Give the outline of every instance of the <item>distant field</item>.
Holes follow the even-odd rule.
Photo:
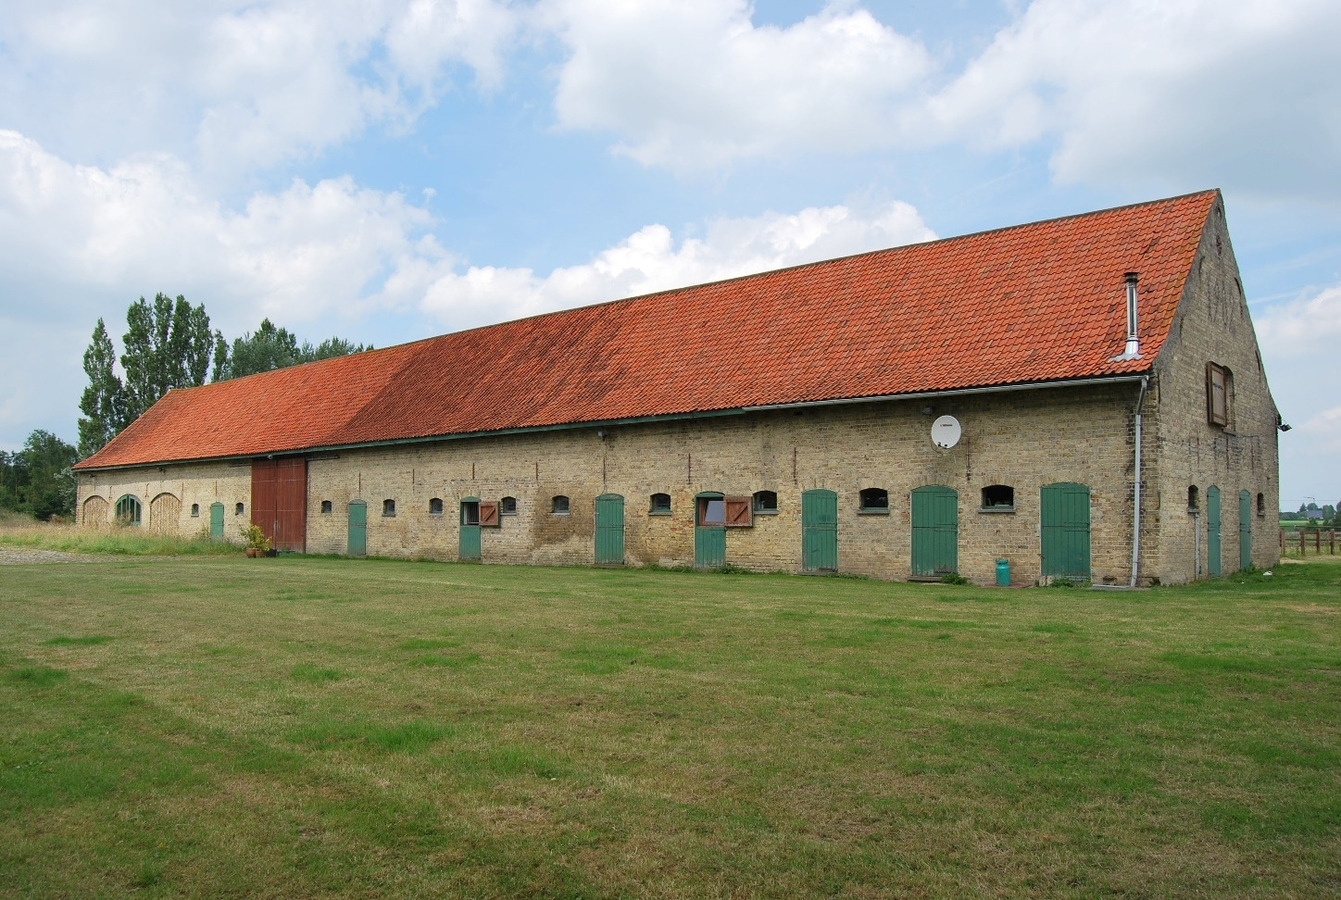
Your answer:
[[[861,580],[288,558],[249,560],[236,555],[0,566],[0,894],[8,896],[368,896],[715,897],[1074,896],[1335,897],[1341,890],[1341,562],[1323,560],[1181,588],[1126,592],[892,584]]]

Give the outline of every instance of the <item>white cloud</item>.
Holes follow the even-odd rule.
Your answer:
[[[228,175],[309,155],[360,133],[371,122],[411,122],[449,88],[453,65],[470,66],[481,86],[497,86],[503,74],[503,52],[518,23],[504,0],[228,0],[168,5],[139,0],[110,4],[93,0],[15,0],[0,24],[0,80],[7,86],[0,98],[0,122],[37,136],[67,159],[114,160],[144,149],[166,149],[183,159],[198,152],[206,166]]]
[[[1085,0],[1037,0],[919,114],[929,131],[942,140],[965,139],[989,146],[1014,146],[1052,136],[1060,142],[1052,163],[1062,181],[1107,181],[1138,178],[1201,187],[1213,184],[1234,185],[1249,190],[1298,192],[1341,187],[1335,161],[1341,146],[1341,78],[1336,77],[1335,46],[1341,34],[1341,6],[1330,0],[1124,0],[1102,3]]]
[[[1331,286],[1311,295],[1284,302],[1278,302],[1259,311],[1254,315],[1255,328],[1264,352],[1273,356],[1302,358],[1319,352],[1332,353],[1341,345],[1341,286]]]
[[[141,156],[106,169],[69,164],[14,131],[0,131],[0,256],[7,280],[49,293],[49,303],[78,318],[89,319],[111,293],[126,301],[163,288],[206,303],[212,314],[236,328],[249,327],[264,314],[281,315],[286,324],[396,301],[380,293],[380,282],[406,261],[446,257],[430,239],[420,234],[432,221],[428,213],[397,195],[360,188],[348,177],[308,184],[297,180],[279,194],[255,194],[240,211],[230,211],[202,194],[185,165],[169,155]]]
[[[788,28],[752,25],[747,0],[647,0],[634,4],[614,4],[597,0],[555,0],[543,6],[543,16],[572,52],[560,70],[555,103],[561,126],[615,131],[624,138],[617,149],[645,164],[690,169],[720,165],[737,159],[802,151],[853,152],[888,144],[896,125],[891,112],[931,67],[923,47],[877,22],[868,11],[833,6]]]
[[[879,210],[859,211],[843,206],[808,208],[794,214],[771,213],[751,218],[724,218],[710,222],[703,237],[683,239],[677,248],[671,231],[663,225],[648,225],[585,264],[559,268],[542,277],[529,269],[468,268],[465,272],[447,271],[426,286],[422,307],[427,314],[454,325],[482,323],[736,276],[885,247],[935,238],[912,206],[897,201]]]

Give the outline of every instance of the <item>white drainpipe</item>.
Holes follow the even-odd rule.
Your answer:
[[[1141,516],[1142,437],[1142,408],[1148,385],[1149,376],[1143,376],[1135,410],[1134,425],[1135,448],[1134,455],[1134,493],[1133,538],[1130,587],[1136,587],[1138,578]]]

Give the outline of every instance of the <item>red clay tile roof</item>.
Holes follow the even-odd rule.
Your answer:
[[[1168,332],[1206,221],[1220,194],[1208,192],[870,253],[539,316],[191,389],[173,390],[79,469],[284,452],[385,441],[737,409],[748,407],[1130,374],[1148,371]],[[1112,362],[1124,349],[1126,271],[1140,272],[1139,313],[1142,360]]]

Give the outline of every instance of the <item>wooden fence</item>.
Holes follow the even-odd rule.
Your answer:
[[[1280,530],[1280,547],[1282,552],[1294,549],[1297,544],[1300,556],[1306,556],[1310,544],[1316,556],[1326,551],[1329,555],[1336,555],[1336,530],[1307,529],[1296,530]]]

